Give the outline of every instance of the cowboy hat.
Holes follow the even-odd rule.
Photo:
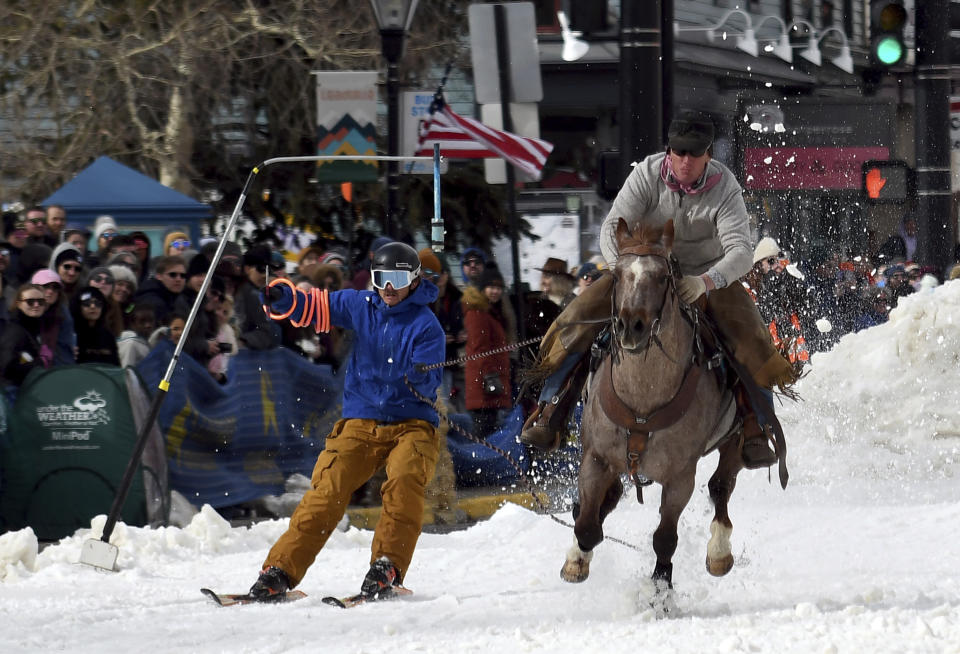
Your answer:
[[[552,274],[560,276],[564,276],[574,280],[573,276],[569,274],[566,261],[558,258],[549,257],[543,266],[543,267],[536,269],[544,274]]]

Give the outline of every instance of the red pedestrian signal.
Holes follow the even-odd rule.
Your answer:
[[[863,183],[862,187],[868,201],[872,203],[899,203],[906,202],[910,197],[912,190],[912,172],[904,161],[896,160],[871,160],[863,163]]]
[[[865,183],[868,198],[876,200],[879,199],[881,191],[886,182],[881,170],[879,167],[871,167],[867,173]]]

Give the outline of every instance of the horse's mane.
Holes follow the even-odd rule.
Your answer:
[[[667,250],[671,249],[674,236],[674,227],[672,218],[663,224],[658,225],[644,219],[631,230],[627,225],[626,221],[622,217],[617,220],[616,238],[619,252],[633,247],[642,246],[661,246]]]

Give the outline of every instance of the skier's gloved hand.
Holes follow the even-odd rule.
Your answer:
[[[293,305],[294,298],[292,285],[287,283],[271,284],[260,292],[260,300],[268,314],[282,315],[288,313]]]
[[[683,276],[677,283],[677,292],[681,300],[688,304],[692,304],[702,295],[706,293],[706,284],[701,276]]]

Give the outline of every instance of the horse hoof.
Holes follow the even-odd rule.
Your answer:
[[[725,556],[717,559],[706,558],[706,567],[709,573],[714,576],[719,577],[723,576],[730,572],[734,564],[734,559],[731,553]]]
[[[586,580],[589,575],[589,561],[584,560],[572,561],[567,560],[563,566],[560,573],[561,579],[570,583],[580,583]]]

